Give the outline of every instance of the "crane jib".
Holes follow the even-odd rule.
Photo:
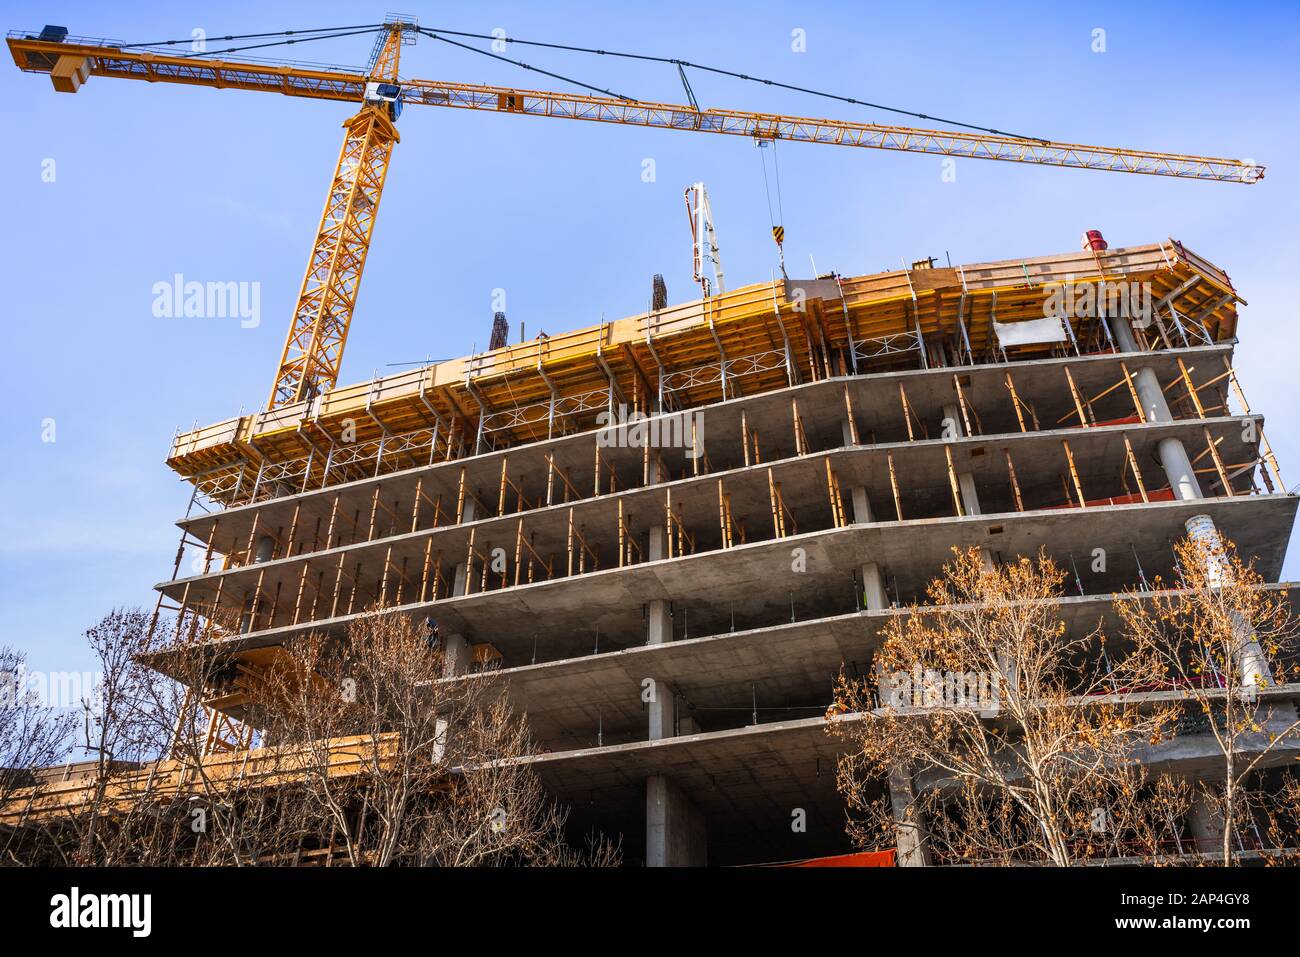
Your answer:
[[[1056,166],[1250,184],[1263,178],[1264,167],[1248,160],[1053,142],[1002,135],[947,131],[717,109],[699,110],[680,104],[645,103],[608,97],[407,79],[402,85],[402,104],[427,105],[751,137]],[[120,49],[90,42],[57,42],[11,35],[8,41],[17,66],[25,70],[50,74],[58,90],[73,91],[85,78],[75,79],[76,73],[282,93],[288,95],[356,102],[364,99],[368,77],[343,69],[215,60]]]

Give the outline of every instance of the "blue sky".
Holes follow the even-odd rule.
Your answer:
[[[1300,253],[1299,11],[1290,3],[1255,3],[1224,16],[1223,4],[929,4],[655,3],[405,3],[424,25],[679,57],[998,128],[1071,141],[1255,159],[1269,167],[1264,183],[1246,187],[964,160],[944,183],[939,158],[786,144],[779,157],[791,273],[833,269],[848,274],[873,272],[929,255],[968,263],[1075,249],[1083,229],[1100,228],[1113,246],[1176,238],[1226,269],[1246,299],[1237,367],[1293,487],[1300,478],[1293,290]],[[24,74],[0,65],[1,175],[8,186],[0,252],[6,300],[0,367],[0,642],[27,649],[32,670],[87,670],[81,632],[114,605],[153,605],[152,584],[169,575],[188,492],[162,463],[175,428],[222,420],[265,401],[349,107],[276,96],[92,78],[76,96],[54,94],[47,78]],[[767,280],[775,264],[759,157],[749,140],[415,108],[405,113],[341,377],[356,382],[391,363],[461,355],[487,340],[494,289],[505,289],[511,322],[555,332],[642,310],[653,272],[664,273],[672,301],[693,297],[682,187],[700,179],[709,184],[729,284]],[[139,41],[372,22],[384,14],[352,3],[64,3],[6,2],[6,30],[61,24],[77,35]],[[235,319],[166,319],[153,316],[153,285],[180,273],[193,280],[261,283],[261,324],[246,329]],[[680,83],[670,68],[514,47],[517,58],[643,99],[682,100]],[[402,54],[405,75],[548,89],[559,83],[425,39]],[[692,84],[701,104],[892,122],[891,115],[699,74]],[[266,54],[361,66],[371,39],[353,36]],[[807,52],[792,51],[793,30],[804,30]],[[44,420],[55,420],[55,442],[41,441]],[[655,183],[641,178],[644,159],[655,160]],[[1105,53],[1092,52],[1096,28],[1105,31]]]

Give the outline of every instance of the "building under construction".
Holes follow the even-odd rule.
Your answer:
[[[247,657],[308,631],[336,633],[369,608],[437,620],[463,671],[494,661],[543,748],[532,760],[555,794],[653,863],[740,863],[811,857],[847,851],[834,772],[838,743],[823,719],[840,665],[865,673],[883,623],[922,594],[956,546],[980,546],[997,561],[1046,549],[1077,585],[1064,604],[1070,626],[1090,630],[1121,590],[1174,575],[1171,543],[1206,518],[1276,581],[1296,509],[1232,366],[1240,297],[1226,274],[1174,240],[1143,246],[974,265],[768,283],[335,390],[316,399],[178,434],[168,464],[193,485],[192,506],[179,525],[204,567],[158,586],[168,607],[201,614],[238,613],[243,633],[223,639],[226,652]],[[1149,321],[1104,313],[1117,288],[1149,291]],[[1087,292],[1104,305],[1091,316],[1044,315],[1044,302]],[[793,808],[808,813],[808,833],[791,832]],[[1103,573],[1091,569],[1096,548],[1110,556]]]
[[[167,464],[193,488],[173,577],[159,585],[160,611],[240,622],[215,648],[255,670],[295,635],[338,634],[371,609],[436,621],[449,655],[448,681],[463,681],[488,666],[529,719],[539,750],[526,758],[578,822],[622,836],[628,860],[654,865],[759,863],[848,853],[834,771],[841,740],[826,733],[835,674],[868,674],[884,623],[924,596],[954,547],[980,547],[993,563],[1044,550],[1071,574],[1074,591],[1061,602],[1069,628],[1090,631],[1124,590],[1174,578],[1172,541],[1213,525],[1276,583],[1297,508],[1232,365],[1241,298],[1226,273],[1174,240],[1111,250],[1093,233],[1076,253],[945,267],[927,259],[888,273],[773,280],[670,306],[659,283],[645,313],[508,346],[501,316],[490,351],[352,385],[334,384],[402,103],[1250,183],[1261,171],[1233,161],[899,128],[400,79],[398,49],[422,30],[401,19],[383,26],[366,74],[202,60],[71,40],[56,28],[9,40],[17,64],[73,93],[92,75],[137,78],[363,102],[351,121],[268,409],[176,435]],[[237,687],[211,690],[212,752],[248,747]],[[1190,774],[1211,752],[1187,741],[1178,759]],[[899,844],[900,863],[924,863],[924,849]],[[796,808],[807,814],[806,832],[789,826]]]

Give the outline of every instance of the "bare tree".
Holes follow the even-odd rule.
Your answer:
[[[23,654],[6,646],[0,646],[0,809],[14,809],[20,821],[23,810],[42,796],[43,782],[38,772],[64,757],[69,746],[74,720],[73,713],[53,707],[55,702],[44,700],[27,688],[23,679],[26,658]],[[0,848],[7,863],[20,863],[15,853],[15,844],[21,835],[21,828],[0,824]]]
[[[329,849],[337,842],[352,865],[418,864],[448,866],[618,863],[618,850],[597,837],[581,852],[565,841],[565,816],[523,758],[533,749],[525,719],[512,711],[502,685],[471,675],[447,678],[444,653],[433,650],[408,618],[374,613],[357,620],[340,643],[313,636],[287,648],[293,666],[278,668],[263,686],[262,712],[267,740],[298,747],[303,757],[303,795],[329,829],[318,835]]]
[[[1151,654],[1106,652],[1102,633],[1069,634],[1059,609],[1064,572],[1043,556],[994,567],[977,549],[959,552],[927,590],[929,602],[887,623],[874,674],[864,679],[839,677],[830,729],[854,745],[839,764],[837,781],[854,817],[849,831],[861,846],[891,842],[895,834],[917,839],[924,819],[926,850],[945,860],[998,862],[1044,861],[1063,866],[1100,856],[1154,856],[1176,832],[1187,796],[1173,781],[1147,780],[1137,750],[1168,735],[1177,709],[1136,692],[1156,680],[1158,669]],[[879,795],[885,781],[890,782],[892,801]],[[901,793],[911,804],[903,811],[896,805]],[[914,772],[921,786],[911,793]]]
[[[1222,824],[1221,863],[1231,865],[1236,858],[1232,841],[1239,828],[1251,822],[1252,809],[1270,800],[1250,785],[1253,775],[1270,764],[1296,759],[1300,728],[1294,703],[1284,689],[1289,657],[1296,644],[1297,624],[1285,595],[1269,588],[1250,563],[1242,562],[1234,545],[1215,534],[1186,538],[1174,545],[1180,579],[1176,588],[1151,595],[1134,594],[1118,605],[1123,638],[1133,644],[1136,654],[1157,663],[1162,685],[1177,688],[1199,718],[1195,730],[1213,742],[1222,758],[1219,784],[1198,794]]]
[[[285,647],[238,653],[212,639],[230,631],[217,622],[188,617],[153,628],[144,612],[116,610],[86,633],[104,674],[97,702],[86,710],[85,746],[96,759],[82,786],[27,822],[27,863],[218,865],[345,863],[355,866],[610,865],[619,863],[619,849],[594,834],[581,849],[566,841],[565,812],[546,792],[525,758],[533,748],[525,720],[511,709],[503,686],[480,675],[444,676],[445,660],[405,618],[375,613],[362,618],[339,640],[312,634]]]

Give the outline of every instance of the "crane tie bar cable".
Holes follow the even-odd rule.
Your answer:
[[[689,68],[804,94],[898,114],[955,127],[1047,145],[1053,141],[1040,137],[1003,131],[995,128],[972,124],[829,92],[795,85],[677,58],[650,55],[452,30],[433,30],[411,24],[411,29],[430,38],[627,102],[639,102],[633,98],[507,57],[452,40],[447,35],[517,44],[564,51],[675,65],[697,112],[701,112],[691,92],[684,70]],[[207,51],[192,51],[186,55],[203,56],[294,44],[313,40],[346,37],[385,29],[391,24],[372,24],[347,27],[322,28],[222,36],[214,39],[231,40],[286,37],[275,42]],[[192,37],[146,43],[124,44],[119,49],[181,45],[194,42]]]
[[[276,36],[294,36],[305,34],[334,33],[339,31],[383,28],[384,24],[358,25],[268,32],[237,35],[226,35],[218,37],[210,37],[206,39],[227,41],[249,39],[260,39]],[[117,47],[123,50],[142,47],[150,47],[189,44],[195,40],[192,36],[186,38],[144,43],[124,44]]]
[[[636,99],[595,86],[513,59],[441,36],[436,32],[416,26],[416,32],[436,40],[535,72],[608,96],[635,104]]]
[[[273,42],[202,51],[185,51],[181,54],[185,56],[203,57],[227,53],[289,45],[317,40],[346,37],[378,32],[386,26],[382,24],[375,27],[353,29],[347,32],[322,34],[310,36],[297,36],[293,38]],[[193,42],[191,39],[182,41],[165,41],[155,44],[134,44],[121,46],[117,49],[126,49],[130,47],[150,47]],[[292,31],[284,31],[283,33],[270,35],[282,35],[295,33]],[[256,35],[249,35],[250,39]]]
[[[1008,132],[988,127],[966,123],[823,91],[807,88],[680,59],[520,39],[450,30],[438,30],[439,33],[489,40],[501,40],[505,42],[575,52],[662,63],[691,68],[819,97],[905,115],[916,118],[991,134],[1047,144],[1052,141],[1040,137]]]

